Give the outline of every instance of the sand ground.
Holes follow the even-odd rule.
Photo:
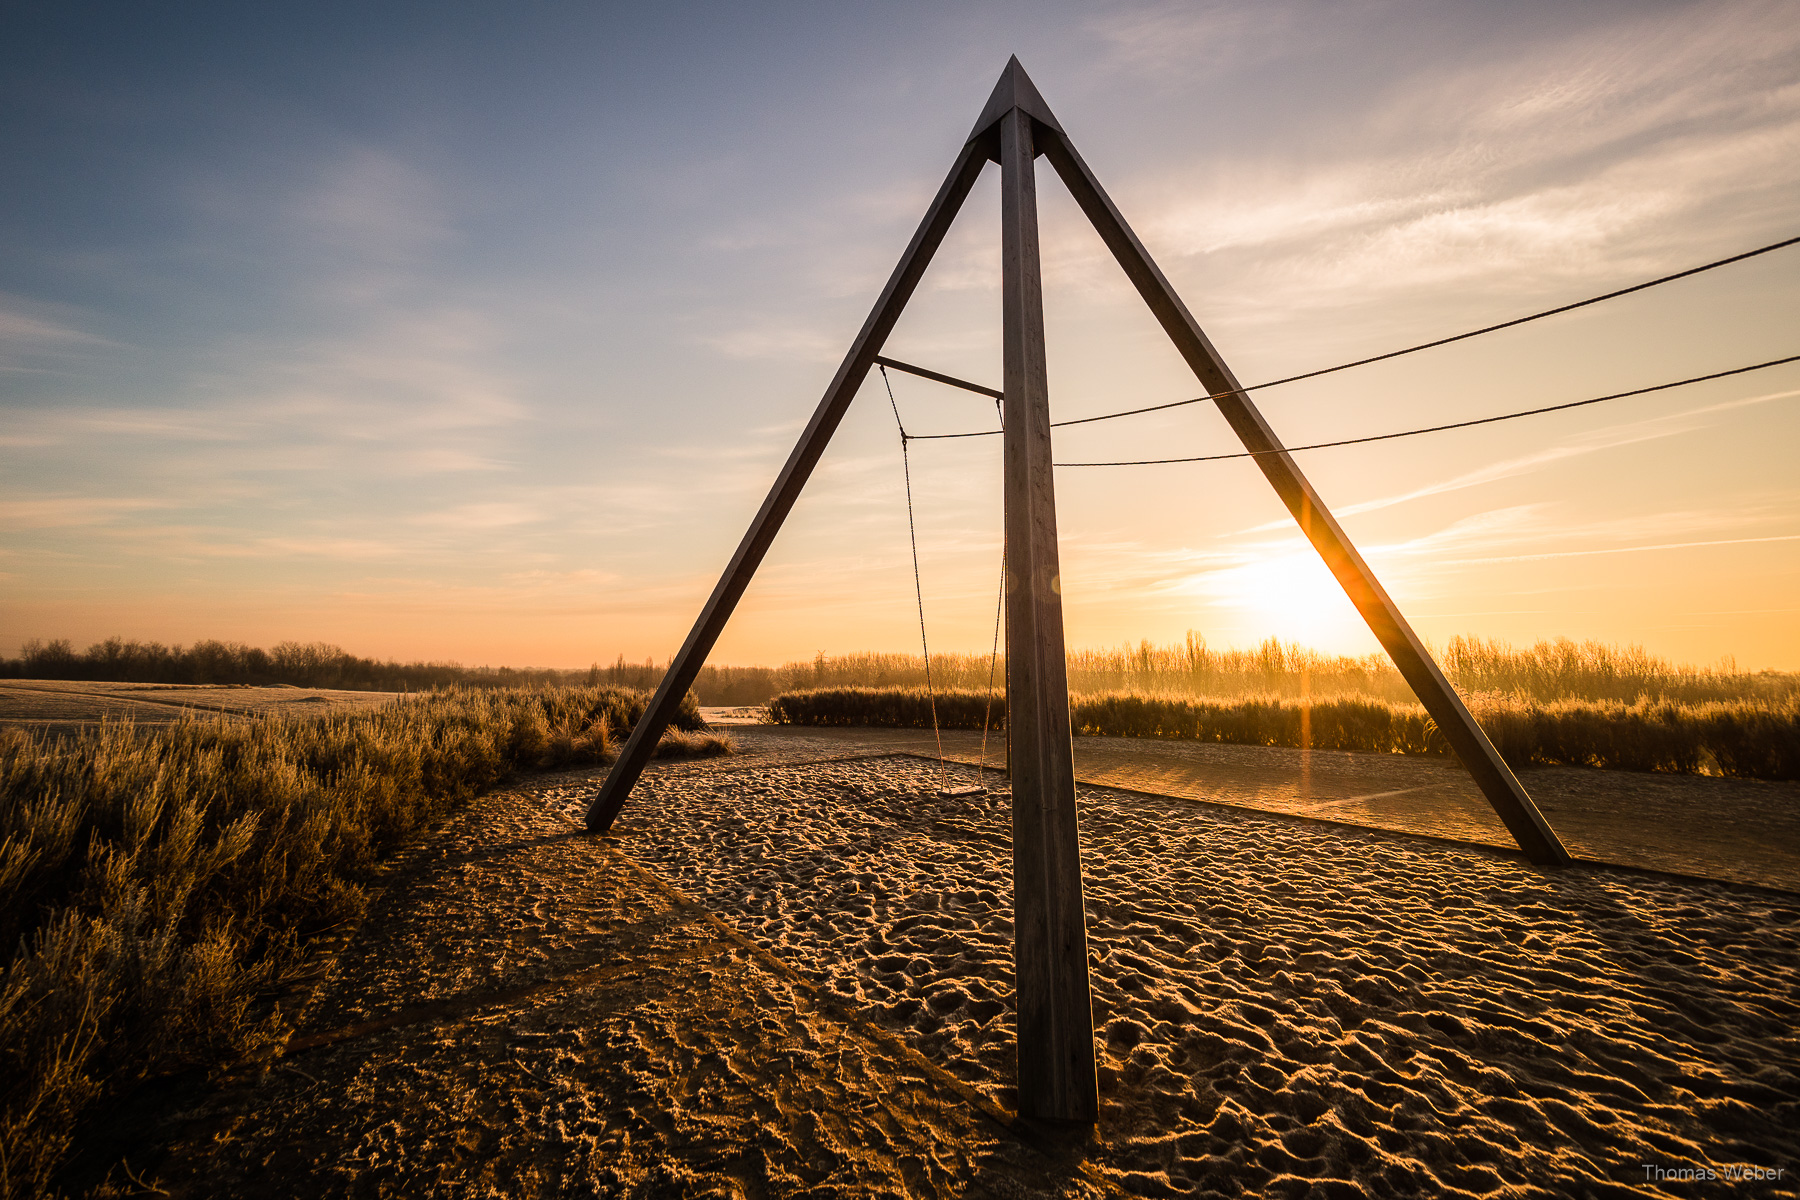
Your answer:
[[[140,725],[170,724],[190,715],[255,716],[273,715],[314,716],[326,711],[378,707],[399,700],[401,693],[298,688],[287,686],[184,685],[46,680],[0,680],[0,726],[32,731],[71,732],[106,721],[128,721]]]
[[[1800,896],[1593,866],[1546,872],[1492,849],[1101,787],[1079,789],[1103,1119],[1092,1135],[1070,1135],[1013,1121],[1009,815],[1006,794],[941,795],[976,772],[898,755],[783,763],[783,746],[731,760],[654,766],[612,839],[574,831],[597,774],[541,776],[459,813],[396,867],[378,904],[324,971],[284,1057],[217,1090],[178,1088],[118,1130],[138,1173],[174,1195],[534,1196],[1800,1195]],[[1710,1186],[1646,1178],[1647,1170],[1783,1170],[1782,1179]]]
[[[1076,738],[1073,753],[1078,781],[1150,793],[1512,850],[1516,844],[1458,762],[1434,758],[1122,738]],[[1574,855],[1592,861],[1800,892],[1800,783],[1549,766],[1525,771],[1520,778]],[[745,763],[801,762],[889,751],[921,754],[973,764],[983,762],[983,739],[979,733],[881,729],[830,729],[766,726],[737,710],[705,710],[710,720],[733,732]],[[985,762],[996,769],[1004,764],[1004,742],[988,737]]]

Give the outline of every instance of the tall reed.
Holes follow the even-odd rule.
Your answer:
[[[17,659],[0,658],[0,677],[219,684],[283,682],[325,688],[425,690],[455,686],[488,687],[589,685],[649,690],[659,685],[667,663],[616,661],[580,669],[466,667],[456,663],[403,663],[356,657],[331,644],[284,642],[267,651],[239,643],[203,639],[186,648],[114,637],[77,651],[67,639],[27,641]],[[1214,649],[1191,630],[1181,643],[1074,649],[1067,657],[1070,690],[1079,694],[1122,691],[1175,696],[1367,697],[1404,703],[1413,697],[1385,656],[1334,656],[1271,638],[1251,648]],[[1543,701],[1667,699],[1690,703],[1747,699],[1777,700],[1800,693],[1800,675],[1789,672],[1741,672],[1728,662],[1712,669],[1674,665],[1637,647],[1555,639],[1520,650],[1500,641],[1461,636],[1451,638],[1439,656],[1448,675],[1464,691],[1510,693]],[[777,667],[706,664],[694,685],[703,705],[758,705],[780,692],[811,688],[923,686],[925,661],[915,654],[865,652],[790,662]],[[991,674],[1003,681],[1005,668],[985,655],[933,654],[932,681],[945,688],[984,688]]]
[[[1081,696],[1122,691],[1151,696],[1206,698],[1262,697],[1325,699],[1357,697],[1406,704],[1415,698],[1386,656],[1329,656],[1303,646],[1268,639],[1254,648],[1214,650],[1191,631],[1182,643],[1071,650],[1066,657],[1070,692]],[[1464,693],[1500,693],[1547,703],[1562,700],[1616,701],[1667,700],[1688,704],[1750,700],[1779,701],[1800,695],[1800,675],[1789,672],[1740,672],[1727,663],[1713,669],[1676,666],[1637,647],[1556,639],[1521,649],[1472,637],[1453,637],[1439,656],[1448,677]],[[703,704],[758,704],[779,693],[818,688],[924,686],[924,661],[917,655],[864,653],[789,663],[779,668],[706,666],[694,686]],[[1004,660],[994,665],[983,655],[932,655],[932,681],[945,689],[986,688],[990,671],[1003,688]],[[642,669],[652,686],[661,673],[648,665]]]

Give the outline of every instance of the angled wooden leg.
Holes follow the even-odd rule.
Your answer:
[[[1473,718],[1428,651],[1298,467],[1207,338],[1067,138],[1059,129],[1043,129],[1040,147],[1204,386],[1218,396],[1218,407],[1326,563],[1527,856],[1539,864],[1564,864],[1572,860],[1558,837]]]
[[[1032,1118],[1091,1123],[1097,1118],[1096,1075],[1061,600],[1038,239],[1032,118],[1016,106],[1001,121],[1004,384],[1004,481],[1006,540],[1008,711],[1012,786],[1019,1111]]]
[[[653,753],[657,744],[797,498],[966,197],[993,151],[990,139],[973,138],[964,147],[737,550],[659,686],[646,713],[638,721],[585,817],[588,830],[607,833]]]

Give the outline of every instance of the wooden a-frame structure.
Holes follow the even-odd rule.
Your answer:
[[[1041,153],[1050,163],[1347,594],[1529,859],[1540,864],[1568,863],[1568,853],[1414,632],[1109,198],[1015,57],[1010,60],[952,168],[733,557],[586,815],[589,831],[608,831],[892,330],[974,182],[991,159],[1001,167],[1003,257],[1003,486],[1005,503],[1008,717],[1012,783],[1019,1106],[1025,1117],[1092,1123],[1098,1112],[1060,590],[1037,225],[1035,159]]]

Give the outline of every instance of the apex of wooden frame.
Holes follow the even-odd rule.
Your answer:
[[[967,141],[973,142],[987,133],[1013,108],[1020,108],[1037,121],[1060,133],[1061,127],[1015,55],[1010,58]]]

